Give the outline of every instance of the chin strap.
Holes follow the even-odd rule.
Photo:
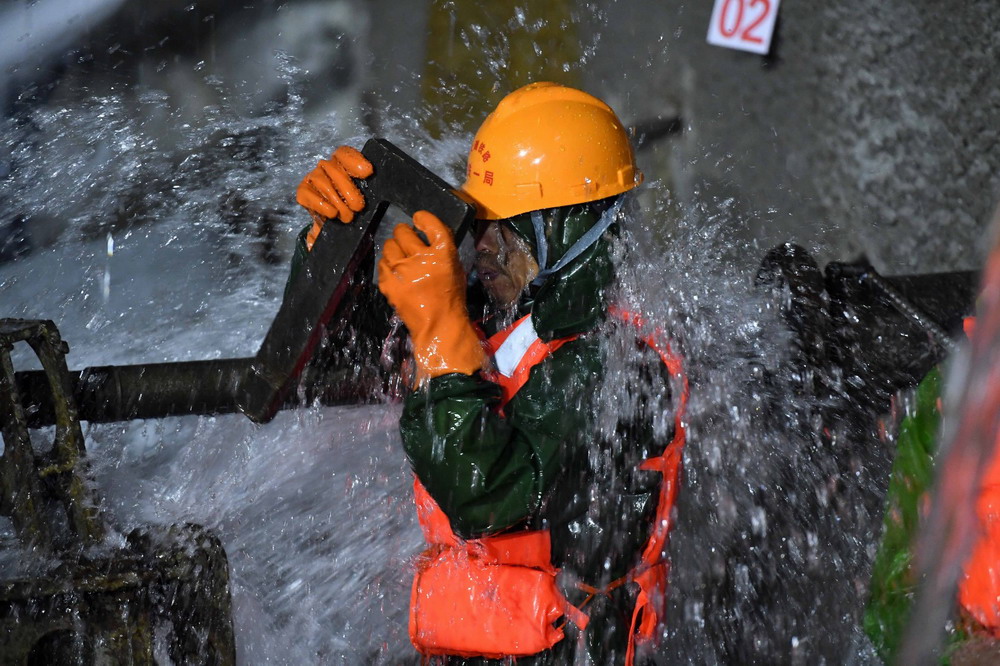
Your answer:
[[[548,245],[544,232],[544,220],[541,211],[531,211],[531,218],[535,236],[537,257],[540,271],[531,284],[538,285],[547,277],[561,270],[595,243],[611,225],[615,222],[624,202],[624,196],[619,196],[613,205],[605,211],[596,223],[568,249],[566,253],[551,267],[547,267],[548,253]]]

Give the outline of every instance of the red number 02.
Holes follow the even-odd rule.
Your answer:
[[[738,32],[743,20],[745,0],[725,0],[719,15],[719,29],[724,38],[731,38]],[[753,22],[742,31],[740,39],[744,41],[759,44],[763,42],[763,38],[752,33],[767,17],[771,10],[770,0],[748,0],[751,8],[763,3],[763,9]],[[727,20],[732,2],[736,2],[736,20],[730,23]],[[732,25],[731,30],[726,24]]]
[[[744,41],[760,44],[763,42],[763,38],[759,36],[750,33],[761,24],[767,17],[771,10],[770,0],[750,0],[751,9],[758,4],[764,4],[763,11],[757,17],[742,33],[741,38]]]

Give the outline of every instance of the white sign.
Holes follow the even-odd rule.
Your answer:
[[[715,0],[715,2],[707,39],[710,44],[761,54],[765,54],[769,51],[780,0]]]

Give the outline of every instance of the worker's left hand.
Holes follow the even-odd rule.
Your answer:
[[[486,358],[479,339],[469,319],[466,304],[466,277],[450,230],[434,215],[426,211],[418,211],[413,217],[413,228],[406,224],[397,225],[391,238],[386,242],[378,265],[380,289],[409,330],[413,344],[414,357],[421,377],[434,377],[451,373],[472,374],[482,368]],[[416,230],[424,234],[429,242],[422,240]]]
[[[306,238],[307,249],[311,249],[325,221],[331,219],[338,219],[344,223],[350,223],[356,213],[364,209],[366,203],[363,195],[355,180],[367,178],[373,174],[373,166],[361,152],[349,146],[344,145],[337,148],[329,160],[321,160],[313,170],[305,177],[297,188],[296,199],[312,216],[314,223]]]

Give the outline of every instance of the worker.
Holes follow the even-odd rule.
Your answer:
[[[506,96],[475,134],[460,195],[476,206],[474,271],[470,282],[449,229],[428,211],[419,211],[386,242],[378,266],[378,286],[409,331],[416,370],[414,390],[405,397],[400,427],[403,446],[414,473],[418,518],[430,547],[419,559],[412,589],[409,628],[414,647],[434,663],[569,664],[588,655],[594,664],[631,664],[649,650],[662,625],[667,568],[665,548],[680,471],[684,383],[679,363],[662,336],[646,330],[639,317],[612,307],[608,301],[615,271],[612,252],[628,194],[643,181],[624,127],[609,106],[585,92],[551,83],[533,83]],[[366,203],[354,180],[372,175],[372,165],[355,149],[342,146],[301,181],[296,198],[315,219],[301,241],[309,247],[327,220],[350,222]],[[611,373],[611,362],[626,366],[626,372]]]

